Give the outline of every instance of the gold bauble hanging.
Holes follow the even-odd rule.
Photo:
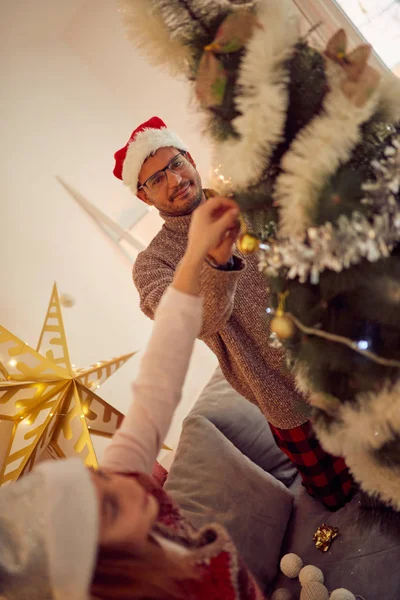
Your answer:
[[[239,251],[243,254],[250,254],[256,252],[259,248],[260,242],[257,237],[247,232],[240,236],[237,242],[237,247]]]
[[[273,318],[270,325],[271,332],[276,333],[279,339],[289,339],[295,335],[296,328],[292,320],[284,314],[282,315],[278,315]]]

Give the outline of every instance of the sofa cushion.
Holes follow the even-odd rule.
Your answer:
[[[197,527],[212,522],[218,522],[225,527],[233,539],[247,565],[264,590],[277,575],[281,545],[292,509],[293,495],[284,485],[244,456],[220,430],[204,416],[192,414],[185,422],[175,459],[164,487],[179,504],[185,516]]]

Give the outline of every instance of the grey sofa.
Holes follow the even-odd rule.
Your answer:
[[[298,580],[290,580],[279,573],[279,558],[289,551],[300,555],[305,564],[314,564],[321,568],[325,576],[325,583],[330,591],[343,586],[366,600],[400,600],[400,536],[396,530],[383,530],[378,523],[366,525],[360,518],[359,500],[357,496],[341,510],[331,513],[304,491],[295,469],[275,444],[269,427],[259,409],[237,394],[228,384],[218,369],[184,423],[176,456],[166,483],[166,490],[171,493],[193,524],[199,526],[215,520],[227,528],[246,562],[267,595],[278,587],[288,588],[297,599],[301,590]],[[312,540],[314,532],[323,522],[339,527],[340,534],[326,554],[316,549]]]

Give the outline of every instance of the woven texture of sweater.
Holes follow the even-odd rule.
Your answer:
[[[200,337],[216,355],[225,377],[234,389],[250,401],[257,404],[269,422],[277,428],[286,429],[297,427],[307,421],[304,409],[304,399],[296,388],[293,377],[282,369],[282,351],[269,347],[268,340],[270,333],[264,311],[268,305],[268,289],[265,277],[258,271],[258,258],[255,254],[244,258],[237,252],[234,257],[235,267],[232,271],[221,271],[204,263],[201,280],[201,294],[204,300],[204,321]],[[175,217],[164,216],[165,224],[147,248],[139,254],[133,269],[133,279],[140,296],[140,305],[143,312],[152,319],[163,294],[172,281],[175,271],[185,252],[191,215]]]

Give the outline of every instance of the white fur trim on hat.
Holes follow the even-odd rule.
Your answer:
[[[4,595],[8,600],[88,600],[96,561],[99,525],[99,504],[90,472],[78,458],[42,462],[19,481],[0,487],[0,596]]]
[[[45,482],[45,492],[43,500],[46,504],[45,513],[45,539],[48,555],[50,580],[55,600],[87,600],[96,561],[99,524],[99,512],[97,496],[90,472],[78,457],[59,461],[48,461],[37,466],[36,470],[43,474]]]
[[[175,133],[167,128],[155,129],[147,128],[138,133],[134,140],[130,142],[124,162],[122,172],[122,177],[124,184],[128,186],[135,195],[137,193],[138,177],[144,161],[151,155],[155,153],[158,149],[166,147],[173,147],[183,151],[188,151],[187,147]]]

